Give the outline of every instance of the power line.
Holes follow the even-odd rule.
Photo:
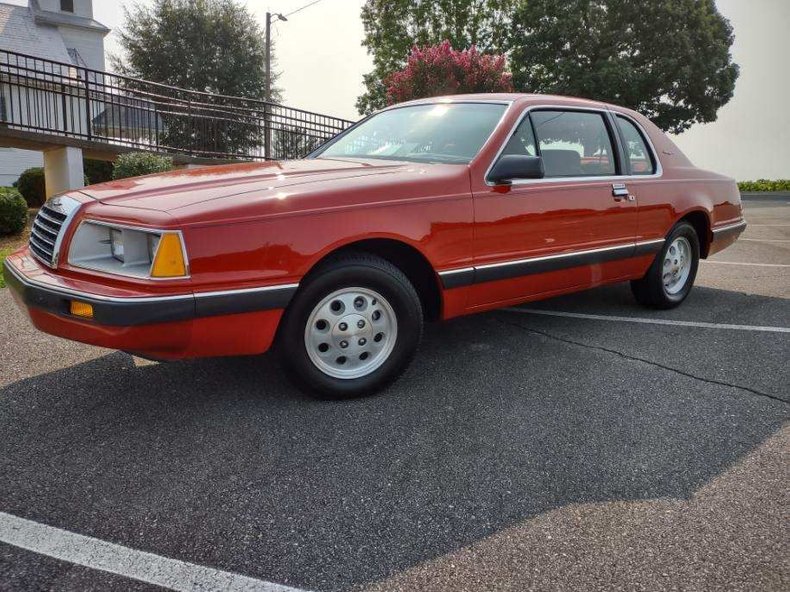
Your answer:
[[[283,16],[288,17],[301,11],[322,1],[323,0],[314,0],[314,1],[307,4]]]

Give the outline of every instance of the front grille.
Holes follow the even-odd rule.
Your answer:
[[[30,251],[40,260],[51,267],[56,266],[60,239],[72,215],[79,206],[79,202],[70,198],[60,196],[49,200],[43,205],[34,219],[29,242]]]

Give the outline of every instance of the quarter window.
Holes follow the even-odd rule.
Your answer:
[[[632,175],[650,175],[655,173],[656,167],[652,155],[644,137],[640,131],[633,122],[621,116],[617,116],[616,118],[623,142],[626,156],[630,164],[630,170]]]
[[[542,157],[546,177],[568,177],[611,176],[616,174],[616,166],[611,138],[603,114],[589,112],[549,110],[532,112],[531,116],[537,138],[540,156]]]

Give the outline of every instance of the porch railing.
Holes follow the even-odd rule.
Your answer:
[[[259,100],[193,91],[13,52],[0,50],[0,125],[11,129],[72,138],[119,147],[180,154],[204,158],[254,160],[299,158],[351,125],[351,121]]]

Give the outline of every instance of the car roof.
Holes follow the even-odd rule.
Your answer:
[[[549,99],[563,101],[577,101],[583,103],[600,105],[603,102],[576,97],[535,93],[471,93],[467,94],[446,95],[421,98],[399,104],[444,102],[477,101],[512,102],[518,100],[545,100]]]
[[[475,93],[467,94],[449,95],[423,98],[401,103],[387,107],[390,108],[407,105],[462,102],[493,102],[531,104],[555,103],[559,105],[587,107],[595,107],[600,108],[604,106],[626,111],[628,110],[619,106],[583,98],[557,95],[530,93]]]
[[[582,98],[558,95],[531,93],[471,93],[469,94],[448,95],[422,98],[389,106],[380,111],[411,105],[462,102],[480,102],[512,104],[524,107],[537,105],[546,106],[592,108],[600,109],[604,108],[638,118],[643,124],[649,120],[641,114],[631,109],[614,104]]]

